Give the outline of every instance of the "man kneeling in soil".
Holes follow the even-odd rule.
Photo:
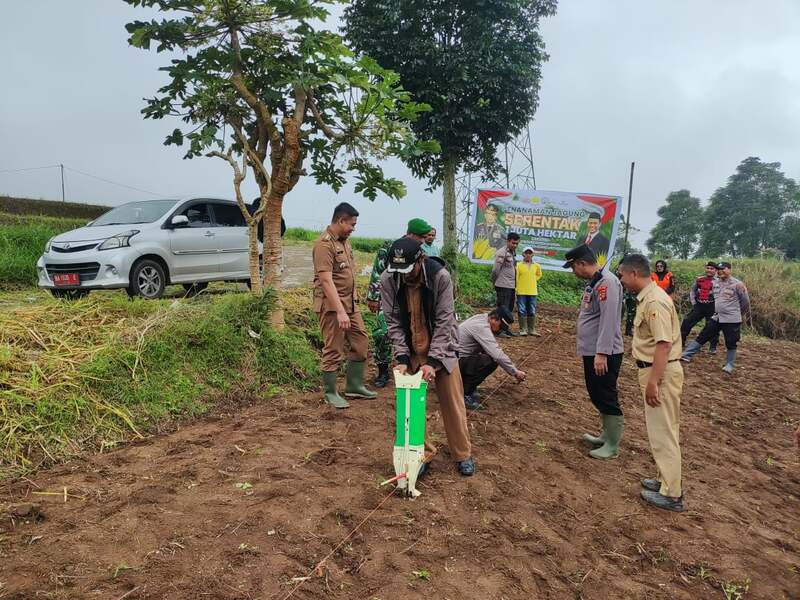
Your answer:
[[[457,345],[457,327],[452,280],[442,260],[437,257],[426,257],[419,241],[402,237],[389,248],[387,268],[381,276],[381,301],[397,365],[395,369],[401,373],[414,373],[421,371],[425,382],[435,382],[440,411],[443,419],[451,455],[456,462],[461,475],[470,476],[475,473],[475,463],[471,455],[471,447],[463,398],[463,387],[455,350]]]
[[[458,346],[459,364],[464,390],[464,401],[467,409],[477,410],[481,407],[477,387],[500,365],[508,373],[513,376],[520,382],[525,379],[525,373],[519,370],[499,346],[495,336],[503,326],[508,327],[513,323],[513,316],[507,308],[500,307],[487,314],[478,314],[461,323],[458,328]]]
[[[657,468],[657,479],[642,479],[642,499],[659,508],[680,512],[685,510],[682,488],[681,453],[679,438],[680,405],[684,376],[681,364],[680,323],[674,304],[669,296],[650,279],[650,267],[647,258],[637,253],[625,257],[619,265],[620,277],[625,288],[637,295],[637,307],[632,344],[632,355],[638,368],[638,379],[645,403],[645,421],[652,452]]]

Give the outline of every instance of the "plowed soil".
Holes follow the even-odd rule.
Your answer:
[[[503,344],[529,377],[519,386],[498,372],[482,386],[486,409],[469,415],[478,473],[472,478],[460,477],[449,457],[431,392],[429,435],[441,447],[415,501],[392,496],[321,566],[314,569],[389,493],[377,483],[392,475],[393,391],[383,389],[377,401],[353,400],[351,409],[337,412],[322,405],[317,394],[221,405],[213,415],[108,453],[88,456],[0,487],[0,598],[111,599],[175,598],[268,599],[292,598],[593,599],[800,598],[800,467],[791,429],[800,419],[798,345],[745,338],[733,377],[721,373],[722,358],[702,354],[687,369],[681,429],[688,513],[675,514],[648,507],[639,498],[641,478],[654,475],[633,364],[626,358],[620,380],[626,423],[622,452],[618,460],[600,462],[588,458],[579,434],[595,430],[598,419],[586,396],[580,364],[574,356],[574,324],[570,312],[546,308],[541,338],[515,338]]]

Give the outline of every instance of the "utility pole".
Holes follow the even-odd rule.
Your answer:
[[[629,191],[625,229],[625,233],[624,248],[623,255],[627,255],[629,248],[629,243],[628,241],[630,225],[630,214],[631,206],[632,190],[634,174],[635,162],[632,162],[631,165],[629,187]]]
[[[61,178],[62,200],[62,202],[65,202],[65,192],[64,171],[64,165],[59,163]]]

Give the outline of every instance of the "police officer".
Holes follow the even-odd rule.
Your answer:
[[[624,287],[637,295],[637,307],[632,345],[632,355],[638,368],[638,377],[645,404],[645,420],[652,453],[657,467],[657,478],[642,480],[642,498],[651,505],[664,509],[679,512],[685,511],[681,477],[681,453],[679,441],[680,405],[684,376],[680,361],[681,351],[680,323],[674,304],[666,292],[650,279],[650,266],[647,258],[639,254],[629,254],[619,264],[620,277]]]
[[[588,281],[582,299],[576,328],[577,354],[582,357],[586,387],[592,402],[599,412],[602,420],[602,430],[599,436],[585,434],[582,439],[598,447],[588,452],[591,457],[599,459],[617,458],[624,420],[618,396],[617,382],[623,358],[624,347],[619,318],[622,308],[622,287],[617,277],[599,266],[595,255],[589,246],[583,244],[567,252],[564,268],[571,268],[575,275]]]
[[[359,212],[349,203],[341,203],[334,210],[331,223],[313,246],[314,282],[314,309],[318,316],[324,344],[322,356],[322,369],[325,398],[327,403],[337,408],[347,408],[350,404],[337,393],[336,375],[345,351],[345,343],[349,346],[345,396],[352,397],[374,398],[378,395],[364,386],[363,380],[368,348],[368,340],[365,326],[357,305],[357,291],[355,285],[355,273],[356,265],[348,239],[355,228]]]

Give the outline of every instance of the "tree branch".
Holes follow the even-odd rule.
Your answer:
[[[320,112],[312,92],[310,90],[307,94],[308,105],[317,124],[324,134],[324,135],[330,139],[341,139],[345,136],[341,133],[335,132],[330,126],[325,123]]]
[[[294,89],[295,107],[294,116],[295,122],[301,126],[305,118],[306,108],[306,100],[308,95],[302,87],[298,85],[294,85]]]

